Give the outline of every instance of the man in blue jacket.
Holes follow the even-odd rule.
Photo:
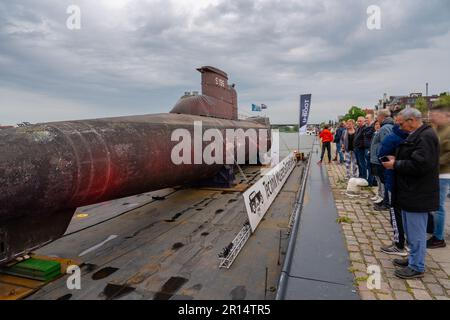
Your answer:
[[[385,169],[384,172],[385,186],[385,190],[387,190],[387,198],[386,198],[390,215],[390,219],[394,234],[394,240],[392,245],[381,247],[381,251],[387,254],[402,256],[407,256],[407,252],[405,249],[405,238],[401,210],[398,206],[395,206],[392,201],[392,196],[394,184],[394,170],[390,169]],[[380,158],[388,156],[394,156],[396,152],[397,147],[408,137],[408,133],[401,130],[400,126],[397,124],[392,127],[392,132],[385,137],[382,141],[378,156]]]
[[[337,129],[335,134],[334,141],[333,141],[336,145],[336,154],[334,159],[332,160],[334,161],[338,161],[338,154],[339,156],[339,163],[342,164],[344,163],[344,154],[343,156],[341,141],[342,135],[345,130],[345,121],[342,121]]]
[[[381,125],[381,128],[378,134],[378,139],[381,143],[387,136],[391,134],[394,126],[394,121],[391,115],[390,110],[386,109],[381,109],[377,115],[377,119]],[[389,196],[387,188],[385,186],[384,200],[380,203],[376,203],[373,210],[381,211],[385,210],[389,210],[390,206]],[[379,161],[375,162],[381,166],[381,162],[378,160],[380,156],[377,154],[371,156],[371,161]],[[384,174],[386,171],[383,167],[383,183],[385,183],[385,179]],[[390,154],[388,155],[393,155],[395,151],[395,147],[393,150],[389,150]],[[384,154],[384,156],[388,154]],[[387,146],[384,147],[387,148]]]

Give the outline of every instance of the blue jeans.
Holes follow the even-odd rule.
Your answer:
[[[402,210],[402,214],[405,234],[406,234],[407,242],[410,248],[409,263],[409,267],[414,270],[418,272],[425,272],[425,262],[427,239],[427,231],[428,213],[409,212]]]
[[[344,155],[342,151],[342,145],[339,141],[339,143],[336,143],[336,152],[337,150],[336,156],[336,158],[338,154],[339,156],[339,161],[340,163],[344,163]]]
[[[368,179],[367,174],[367,168],[365,154],[365,149],[359,148],[355,148],[354,152],[355,152],[357,162],[359,171],[359,178]]]
[[[364,155],[365,163],[367,170],[368,176],[367,180],[369,184],[369,186],[373,186],[374,184],[374,177],[372,173],[372,170],[370,160],[370,154],[369,152],[370,150],[366,148],[365,150],[364,148]]]
[[[445,240],[445,219],[446,215],[445,208],[445,203],[450,187],[450,179],[440,179],[440,197],[439,210],[434,213],[434,236],[439,240]]]

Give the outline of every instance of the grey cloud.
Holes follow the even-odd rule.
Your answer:
[[[400,56],[409,50],[434,47],[433,39],[445,36],[450,31],[450,2],[443,0],[432,0],[425,2],[417,0],[339,1],[328,0],[278,1],[221,0],[207,6],[202,11],[186,13],[175,0],[133,1],[119,11],[105,9],[99,1],[29,1],[0,2],[0,87],[42,94],[89,106],[117,114],[160,112],[166,112],[183,91],[199,88],[199,77],[193,68],[208,64],[224,69],[238,86],[239,98],[244,107],[252,101],[267,101],[287,112],[283,114],[271,111],[276,121],[293,121],[298,91],[314,89],[316,84],[321,83],[330,87],[320,87],[320,96],[315,101],[345,100],[342,96],[348,96],[350,101],[355,92],[367,92],[367,100],[372,99],[374,90],[382,95],[381,88],[367,89],[367,84],[351,83],[337,91],[332,84],[340,78],[351,79],[355,74],[370,73],[370,68],[384,71],[389,78],[389,57]],[[82,30],[70,31],[65,27],[66,9],[69,4],[79,4],[82,11]],[[370,31],[366,28],[366,7],[378,3],[382,10],[382,30]],[[0,114],[15,111],[0,104]],[[411,63],[422,63],[420,59]]]

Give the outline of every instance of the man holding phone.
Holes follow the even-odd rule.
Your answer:
[[[374,210],[381,210],[387,207],[390,214],[390,222],[393,229],[393,244],[388,246],[384,246],[380,248],[381,252],[391,255],[407,256],[407,252],[405,246],[405,234],[403,226],[403,220],[401,210],[398,206],[393,203],[392,198],[392,193],[393,195],[395,172],[391,169],[384,169],[385,195],[384,202],[380,205],[375,205]],[[379,158],[387,157],[383,159],[389,161],[388,155],[395,155],[398,146],[407,138],[409,134],[401,129],[398,123],[396,123],[382,141],[378,154]],[[395,117],[396,121],[399,119],[397,114]],[[381,166],[385,161],[380,161]]]
[[[393,192],[393,203],[401,209],[405,232],[410,248],[409,260],[394,259],[394,265],[401,268],[395,271],[396,276],[403,279],[423,278],[425,270],[425,260],[427,244],[427,222],[429,213],[435,211],[439,208],[439,140],[432,127],[423,123],[421,112],[413,108],[407,108],[400,112],[397,121],[402,130],[409,133],[407,139],[398,146],[395,156],[386,156],[390,160],[381,162],[386,169],[393,169],[396,177]]]

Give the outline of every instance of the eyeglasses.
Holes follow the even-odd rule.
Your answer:
[[[399,124],[401,126],[407,122],[410,121],[415,120],[412,118],[408,118],[410,119],[403,119],[405,120],[401,122],[397,122],[397,124]]]

